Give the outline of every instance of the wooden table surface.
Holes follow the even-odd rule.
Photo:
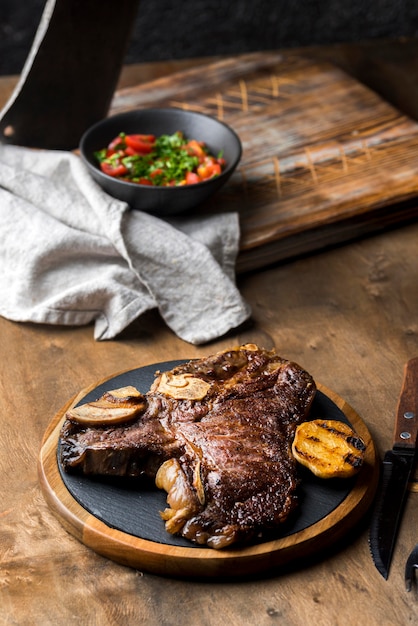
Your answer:
[[[125,567],[95,554],[66,532],[45,503],[38,480],[37,463],[44,432],[59,409],[81,389],[118,372],[165,360],[199,357],[233,345],[249,342],[277,349],[282,356],[298,361],[321,383],[344,398],[365,421],[380,454],[391,445],[394,416],[405,362],[418,354],[418,222],[238,277],[239,288],[253,308],[252,320],[242,328],[206,346],[194,347],[175,337],[154,311],[139,319],[115,341],[94,342],[92,327],[70,328],[14,323],[0,317],[1,354],[0,435],[0,623],[37,626],[77,624],[106,626],[124,624],[155,626],[238,625],[376,625],[412,624],[418,621],[418,591],[405,592],[404,565],[409,552],[417,542],[418,493],[410,491],[388,582],[375,569],[369,551],[367,518],[325,553],[252,580],[203,582],[165,578]],[[310,51],[320,57],[332,58],[377,89],[390,92],[393,103],[418,118],[414,96],[417,80],[415,42],[375,43]],[[191,64],[186,62],[125,67],[119,86],[128,86]],[[0,99],[3,104],[16,79],[7,77],[0,80]]]

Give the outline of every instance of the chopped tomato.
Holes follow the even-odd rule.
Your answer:
[[[129,146],[127,146],[124,151],[124,156],[133,156],[138,155],[138,151]]]
[[[196,184],[197,183],[201,182],[201,178],[196,173],[192,172],[187,172],[186,175],[185,179],[186,185]]]
[[[155,135],[147,135],[131,134],[125,136],[126,147],[133,149],[136,153],[143,154],[147,154],[151,152],[154,146],[155,140]]]
[[[125,148],[125,144],[124,139],[122,136],[119,135],[113,139],[108,145],[108,150],[114,152],[118,150],[123,149]]]
[[[202,143],[195,140],[191,140],[186,144],[185,148],[189,154],[199,157],[203,157],[205,156],[205,152],[203,148]]]
[[[212,159],[206,159],[202,164],[197,167],[197,173],[201,179],[205,180],[221,174],[221,165]]]
[[[102,172],[110,176],[115,177],[120,177],[125,175],[129,171],[122,163],[118,163],[112,164],[105,161],[100,164]]]

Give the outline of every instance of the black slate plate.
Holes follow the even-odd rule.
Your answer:
[[[61,477],[66,487],[75,500],[85,509],[108,526],[139,538],[158,543],[191,548],[194,544],[182,538],[173,536],[166,532],[159,512],[166,507],[166,493],[138,480],[129,482],[125,479],[100,479],[71,475],[62,470],[58,454],[58,463]],[[356,479],[330,480],[320,480],[303,467],[299,467],[301,482],[298,490],[299,506],[289,520],[281,527],[280,532],[264,537],[262,541],[270,540],[291,535],[307,528],[325,517],[341,504],[351,491]],[[169,361],[155,364],[132,370],[116,376],[97,386],[80,400],[78,404],[94,400],[101,396],[105,391],[132,384],[144,394],[152,384],[156,370],[168,370],[185,361]],[[343,412],[322,392],[318,391],[313,402],[310,419],[320,418],[338,420],[349,423]]]

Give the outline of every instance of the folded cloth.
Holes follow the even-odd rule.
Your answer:
[[[130,210],[127,204],[110,197],[92,179],[77,154],[59,151],[37,151],[16,146],[0,145],[0,315],[15,321],[70,325],[83,325],[94,321],[94,336],[96,340],[112,339],[145,311],[157,308],[168,326],[182,339],[193,344],[200,344],[221,336],[250,317],[250,309],[235,285],[235,263],[239,242],[239,222],[236,213],[164,220],[140,211]]]

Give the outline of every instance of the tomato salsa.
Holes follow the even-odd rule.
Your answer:
[[[205,143],[194,139],[186,139],[181,131],[169,135],[162,135],[158,137],[152,135],[119,133],[105,148],[94,153],[102,171],[107,175],[130,182],[144,185],[163,186],[179,186],[199,183],[221,174],[226,164],[221,155],[213,156],[206,147]]]

